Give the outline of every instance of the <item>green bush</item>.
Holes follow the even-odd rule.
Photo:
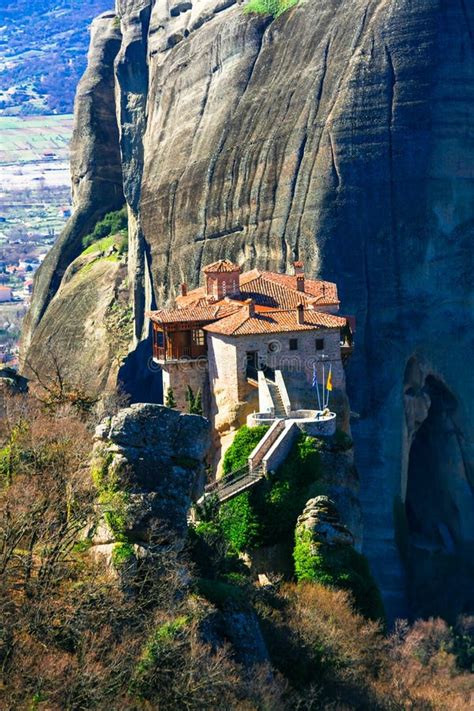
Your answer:
[[[321,474],[319,447],[319,440],[300,434],[284,464],[258,486],[251,490],[222,505],[219,512],[219,518],[222,531],[232,550],[237,552],[266,545],[271,545],[290,539],[293,533],[297,518],[301,512],[308,498],[314,495],[314,488]],[[233,444],[226,454],[227,464],[224,459],[224,470],[241,466],[256,443],[253,438],[255,429],[266,431],[266,427],[251,428],[243,427],[237,434]]]
[[[220,510],[219,516],[222,533],[230,545],[231,549],[237,552],[256,547],[261,545],[262,534],[261,525],[256,508],[251,503],[252,492],[248,491],[241,494],[223,505]]]
[[[251,0],[246,6],[244,12],[251,14],[257,14],[267,16],[271,16],[276,19],[289,9],[297,5],[299,0]]]
[[[227,607],[230,604],[235,607],[243,608],[248,607],[248,601],[243,589],[236,585],[216,580],[202,579],[197,579],[197,590],[200,595],[205,598],[214,605],[219,608]]]
[[[240,428],[236,434],[232,444],[227,451],[224,457],[223,464],[223,471],[225,475],[238,470],[247,465],[248,457],[269,429],[267,425],[262,425],[251,428],[245,425]]]
[[[114,545],[112,553],[112,561],[115,568],[119,568],[131,562],[135,555],[133,546],[129,543],[125,542],[119,542]]]
[[[356,606],[363,615],[371,619],[378,619],[383,620],[385,615],[382,600],[377,586],[371,575],[367,559],[348,545],[328,545],[314,541],[311,532],[306,529],[301,529],[296,532],[294,555],[295,572],[298,582],[314,582],[331,587],[349,590],[353,595]]]
[[[174,619],[159,626],[149,637],[145,645],[139,662],[136,667],[131,684],[131,690],[137,693],[143,693],[147,688],[150,683],[149,675],[153,675],[154,670],[160,663],[161,659],[167,648],[175,640],[185,631],[189,621],[188,617],[184,616],[179,616]]]
[[[124,207],[120,210],[109,213],[100,221],[96,225],[92,233],[85,236],[82,241],[84,249],[86,249],[103,239],[111,235],[119,235],[123,238],[120,244],[120,249],[127,251],[127,243],[128,221],[127,208]]]

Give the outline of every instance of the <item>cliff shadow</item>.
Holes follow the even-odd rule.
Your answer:
[[[464,453],[464,441],[458,400],[441,379],[432,374],[425,374],[416,359],[410,359],[405,376],[405,413],[407,421],[407,449],[406,474],[402,481],[402,497],[400,506],[396,510],[396,523],[400,550],[407,571],[407,593],[413,617],[440,616],[452,622],[460,613],[472,613],[474,609],[474,591],[471,583],[474,578],[474,492],[472,484],[472,474],[469,470]]]
[[[128,355],[120,369],[118,376],[119,389],[130,397],[130,404],[137,403],[144,403],[163,404],[163,393],[161,369],[153,360],[151,338],[147,338],[139,343],[136,349]]]

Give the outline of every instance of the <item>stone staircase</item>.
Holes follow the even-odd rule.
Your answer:
[[[272,380],[267,379],[267,382],[270,392],[274,406],[274,411],[275,417],[285,419],[287,415],[285,408],[278,385],[271,381]]]

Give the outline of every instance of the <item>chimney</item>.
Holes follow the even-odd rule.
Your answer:
[[[295,272],[295,275],[302,274],[304,273],[304,265],[302,261],[295,261],[293,264]]]
[[[187,296],[188,292],[188,287],[186,283],[182,283],[184,284],[181,284],[181,295],[183,296]]]
[[[244,303],[244,308],[246,312],[247,318],[251,318],[255,317],[255,302],[251,299],[247,299]]]
[[[302,304],[298,304],[297,309],[297,323],[300,325],[304,324],[304,305]]]
[[[304,273],[302,274],[297,274],[296,277],[296,288],[298,292],[300,292],[304,293],[305,291],[305,277]]]

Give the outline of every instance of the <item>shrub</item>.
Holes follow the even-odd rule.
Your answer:
[[[244,591],[241,587],[230,583],[217,580],[202,579],[198,579],[197,584],[197,592],[218,608],[224,608],[230,605],[240,608],[246,608],[249,604]]]
[[[288,10],[297,5],[299,0],[251,0],[246,6],[244,12],[251,14],[257,14],[266,16],[270,16],[276,19]]]
[[[112,561],[115,568],[119,568],[131,562],[135,555],[133,546],[131,544],[124,542],[119,542],[114,545],[112,553]]]
[[[254,506],[251,503],[252,492],[247,491],[223,505],[220,510],[219,519],[222,533],[230,545],[231,549],[237,552],[256,547],[261,544],[261,524]]]
[[[200,390],[195,394],[189,384],[187,388],[186,398],[188,405],[188,413],[190,414],[203,415],[202,395]]]
[[[109,213],[101,220],[96,225],[92,233],[85,236],[82,241],[84,249],[89,248],[104,238],[114,235],[119,235],[123,238],[119,244],[119,252],[128,250],[127,243],[128,219],[127,208],[124,207],[120,210]]]
[[[225,475],[238,470],[247,465],[248,457],[269,429],[267,425],[262,425],[251,428],[245,425],[240,428],[236,434],[232,444],[226,452],[223,461],[223,471]]]
[[[177,408],[176,407],[176,402],[173,389],[171,387],[167,389],[165,400],[165,406],[171,409]]]
[[[314,540],[310,531],[304,528],[297,529],[294,553],[295,572],[298,582],[314,582],[339,589],[348,590],[353,594],[356,606],[365,617],[376,620],[383,620],[385,616],[381,597],[377,586],[371,575],[367,559],[348,545],[328,545]]]
[[[222,506],[220,510],[220,519],[222,530],[232,549],[238,552],[251,548],[278,543],[290,539],[293,534],[296,521],[321,474],[319,449],[319,442],[313,438],[301,434],[296,441],[288,457],[279,470],[270,474],[268,478],[257,487],[236,497]],[[257,436],[261,438],[267,427],[250,428],[244,427],[237,434],[233,444],[226,454],[224,461],[224,470],[242,466],[248,455],[255,445]]]

